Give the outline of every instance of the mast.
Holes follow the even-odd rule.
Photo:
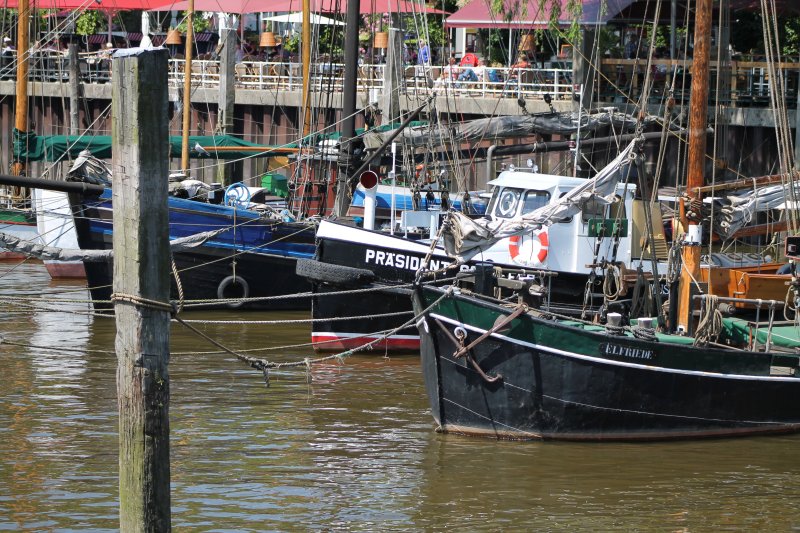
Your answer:
[[[358,66],[358,19],[360,7],[360,0],[347,0],[345,44],[344,49],[345,58],[344,83],[342,109],[343,118],[342,125],[342,141],[339,148],[345,152],[345,173],[340,169],[337,178],[336,194],[334,208],[334,215],[338,217],[345,216],[349,205],[349,172],[353,167],[353,141],[355,137],[356,89]]]
[[[189,142],[191,103],[191,70],[193,42],[193,30],[194,0],[188,0],[187,23],[185,50],[184,81],[183,102],[182,131],[181,172],[188,177],[189,167]]]
[[[28,128],[28,74],[29,64],[28,59],[29,37],[29,20],[30,12],[28,0],[18,0],[17,46],[17,56],[15,115],[15,123],[16,135],[22,136],[27,134]],[[23,175],[26,169],[25,161],[15,160],[11,170],[12,174],[18,176]]]
[[[302,79],[303,80],[302,93],[303,125],[303,138],[307,137],[310,132],[310,71],[311,49],[311,39],[310,0],[303,0],[302,5],[302,26],[301,43]]]
[[[700,201],[700,193],[698,189],[704,185],[704,166],[706,147],[706,130],[709,89],[710,45],[712,13],[712,0],[697,0],[695,24],[689,118],[689,128],[686,196],[693,201]],[[678,326],[689,332],[691,286],[700,276],[701,228],[697,220],[688,220],[686,214],[687,207],[682,199],[680,206],[680,215],[681,223],[686,232],[686,236],[682,249],[683,266],[681,270]]]

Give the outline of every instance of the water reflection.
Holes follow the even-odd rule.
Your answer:
[[[429,413],[416,357],[385,358],[375,354],[311,366],[310,377],[299,369],[271,373],[268,388],[262,376],[175,324],[172,335],[170,420],[171,424],[173,526],[179,530],[421,530],[460,527],[471,530],[641,530],[792,529],[800,527],[800,514],[791,503],[800,491],[800,473],[793,458],[799,436],[693,442],[633,444],[518,443],[436,434]],[[0,530],[114,530],[118,529],[116,396],[113,320],[10,305],[2,305],[4,338],[29,345],[0,344],[3,369],[0,392]],[[270,360],[295,361],[312,354],[302,347],[266,351],[271,347],[303,344],[310,338],[308,325],[194,324],[234,349],[257,348]],[[53,305],[66,287],[48,282],[44,269],[33,265],[0,278],[0,296],[41,294]],[[194,320],[303,318],[303,313],[222,314],[206,312],[189,315]]]

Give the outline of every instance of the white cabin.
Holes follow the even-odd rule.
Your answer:
[[[587,273],[592,270],[586,266],[595,262],[595,247],[598,240],[590,230],[590,221],[604,221],[608,229],[615,220],[627,225],[627,231],[623,231],[614,258],[612,254],[614,239],[609,236],[602,239],[596,261],[604,259],[620,261],[630,268],[638,266],[642,254],[640,242],[644,229],[633,221],[634,208],[641,209],[642,201],[634,201],[636,185],[617,184],[617,202],[609,206],[591,203],[579,214],[522,236],[503,239],[479,256],[484,260],[564,272]],[[556,201],[567,192],[587,181],[586,179],[515,170],[500,172],[498,177],[487,184],[494,189],[485,215],[492,220],[521,216],[545,205]],[[653,227],[658,234],[662,230],[659,212]],[[643,262],[645,270],[651,271],[648,253]]]

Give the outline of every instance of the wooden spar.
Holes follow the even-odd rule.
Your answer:
[[[185,50],[184,79],[182,129],[182,146],[181,169],[184,175],[188,177],[189,167],[189,144],[191,109],[191,84],[193,36],[194,0],[188,0],[187,13],[186,17],[187,23]]]
[[[16,94],[15,107],[15,128],[21,134],[26,134],[28,130],[28,89],[29,51],[29,24],[30,12],[28,0],[18,0],[17,46]],[[12,166],[11,173],[18,176],[25,174],[26,166],[24,161],[15,160]]]
[[[259,147],[237,146],[200,146],[205,150],[209,152],[243,152],[266,153],[273,153],[276,155],[299,153],[309,151],[305,148],[281,147],[277,148],[271,147]]]
[[[751,225],[741,228],[728,238],[733,239],[758,235],[765,235],[789,230],[789,225],[788,221],[784,220],[770,223],[755,225]]]
[[[309,135],[311,126],[310,93],[311,29],[310,10],[311,12],[310,0],[302,0],[302,42],[301,46],[302,78],[303,82],[302,89],[303,129],[302,131],[304,140]]]
[[[168,142],[168,58],[166,49],[148,49],[113,59],[112,83],[113,192],[114,306],[116,325],[115,349],[117,354],[117,391],[119,418],[119,512],[121,532],[171,531],[169,418],[170,383],[168,370],[171,310],[169,306],[170,272],[166,173],[169,168],[164,148]]]
[[[770,175],[752,178],[740,179],[735,181],[716,184],[712,186],[703,186],[696,189],[699,194],[712,193],[731,190],[751,189],[767,185],[779,184],[786,180],[787,176],[779,174],[777,175]]]
[[[699,199],[700,195],[698,189],[704,185],[704,166],[706,147],[706,130],[709,90],[710,44],[712,12],[712,0],[697,0],[696,7],[692,77],[690,101],[687,178],[687,196],[691,199]],[[678,324],[685,331],[689,331],[691,286],[700,276],[701,236],[700,226],[694,221],[689,221],[686,217],[686,208],[683,199],[680,204],[680,219],[687,236],[682,247],[683,266],[681,273],[678,308],[679,309]]]

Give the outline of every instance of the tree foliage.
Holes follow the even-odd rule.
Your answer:
[[[92,35],[105,29],[105,19],[101,17],[100,12],[96,10],[86,10],[76,19],[75,26],[76,33],[83,36]]]

